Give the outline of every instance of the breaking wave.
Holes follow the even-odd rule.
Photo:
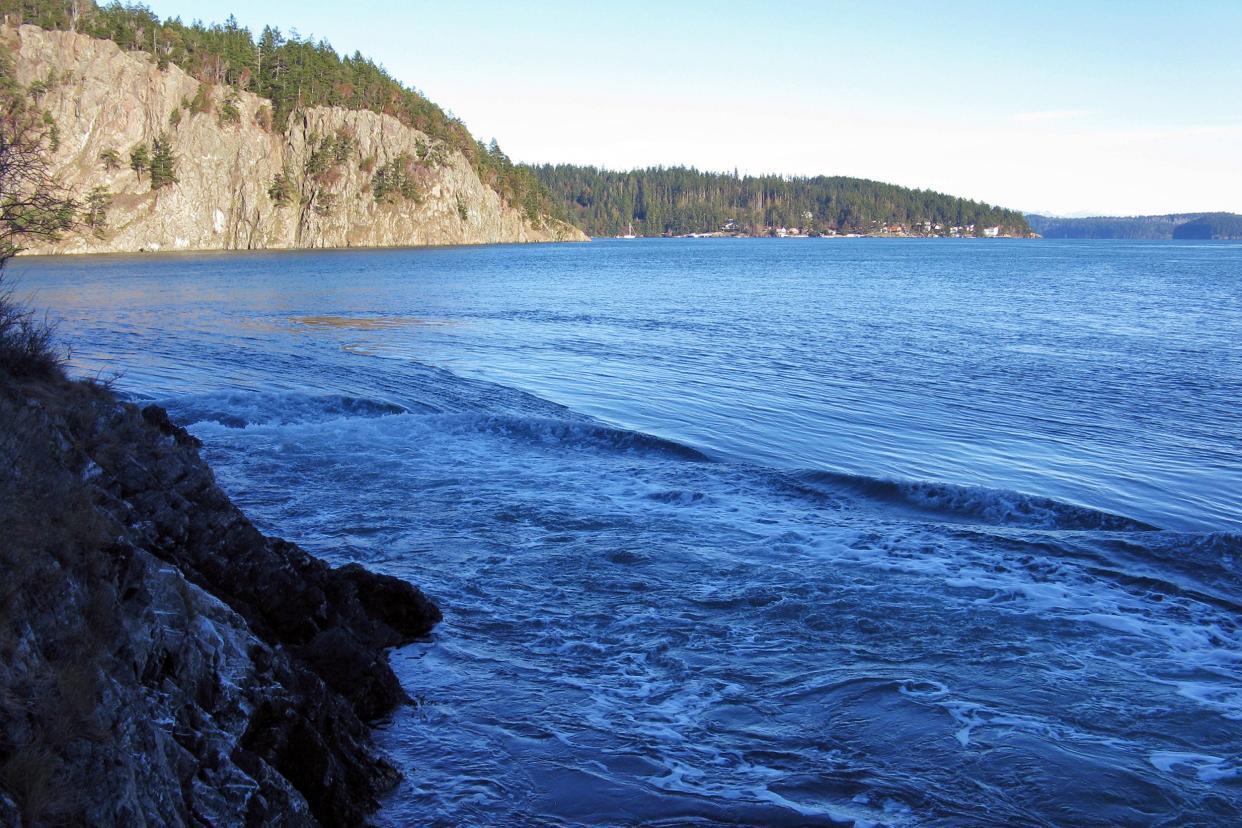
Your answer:
[[[1008,490],[925,481],[903,481],[824,471],[808,471],[797,475],[804,483],[837,491],[844,491],[948,519],[1027,528],[1059,530],[1151,531],[1159,528],[1131,518],[1048,498]]]
[[[410,412],[406,407],[388,401],[340,395],[311,395],[293,392],[257,392],[237,391],[178,397],[164,403],[175,420],[187,426],[209,423],[237,429],[260,425],[289,425],[358,417],[379,417]]]
[[[598,422],[523,416],[455,414],[435,416],[436,427],[447,433],[481,433],[539,445],[604,450],[612,453],[655,454],[692,462],[709,462],[711,458],[699,450],[681,443],[637,431],[615,428]]]

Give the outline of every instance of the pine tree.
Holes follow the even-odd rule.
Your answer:
[[[181,104],[191,115],[213,112],[213,90],[216,86],[250,90],[271,101],[271,109],[255,117],[264,127],[283,132],[295,111],[314,106],[340,106],[387,114],[428,136],[426,158],[421,150],[417,161],[426,168],[444,165],[457,152],[473,166],[477,174],[510,205],[534,208],[539,215],[563,215],[563,210],[536,176],[517,168],[494,144],[492,153],[472,137],[464,124],[413,88],[407,87],[370,59],[357,52],[343,58],[325,40],[313,41],[292,32],[287,36],[277,28],[265,27],[257,40],[231,16],[224,24],[184,23],[176,17],[162,21],[142,3],[119,2],[102,5],[66,0],[0,0],[0,14],[10,13],[48,29],[70,29],[115,42],[122,50],[141,50],[154,55],[161,70],[174,63],[201,84],[196,94]],[[221,88],[221,121],[236,124],[241,113],[228,103],[231,89]],[[150,148],[145,159],[131,157],[131,165],[140,174],[149,170]],[[160,187],[172,181],[160,173]],[[174,128],[177,116],[169,117]]]
[[[161,134],[153,143],[150,164],[151,190],[157,190],[177,182],[175,172],[176,160],[172,150],[171,142],[165,134]]]
[[[99,235],[106,227],[107,212],[112,202],[112,197],[106,188],[97,185],[88,194],[84,210],[84,222]]]
[[[284,206],[292,200],[295,194],[293,177],[292,172],[284,168],[281,172],[277,173],[267,191],[270,198],[279,206]]]
[[[150,168],[150,151],[145,143],[140,143],[133,148],[130,153],[130,166],[139,177]]]

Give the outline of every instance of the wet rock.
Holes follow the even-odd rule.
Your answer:
[[[41,390],[39,406],[28,406],[0,374],[0,518],[6,530],[0,549],[0,572],[8,581],[0,599],[0,824],[358,825],[398,776],[372,746],[367,722],[408,699],[387,661],[386,650],[425,636],[440,619],[439,609],[415,587],[354,564],[333,568],[293,544],[261,534],[224,494],[198,453],[199,441],[170,421],[164,409],[120,404],[106,392],[70,382]]]

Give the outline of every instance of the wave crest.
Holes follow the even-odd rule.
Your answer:
[[[677,459],[698,462],[710,461],[709,457],[693,447],[671,440],[640,432],[617,428],[596,422],[535,417],[491,415],[443,415],[442,420],[446,427],[462,431],[482,432],[520,441],[545,445],[562,445],[575,448],[601,449],[610,453],[628,453],[664,455]]]
[[[823,471],[809,471],[798,476],[803,482],[836,490],[844,490],[870,498],[945,517],[1002,526],[1062,530],[1151,531],[1158,528],[1134,519],[1041,496],[1029,495],[1014,491],[927,481],[902,481]]]
[[[290,392],[226,392],[179,397],[164,403],[174,420],[186,426],[202,423],[214,423],[225,427],[238,429],[259,425],[286,425],[358,417],[376,417],[408,413],[405,407],[387,401],[341,395],[312,395]]]

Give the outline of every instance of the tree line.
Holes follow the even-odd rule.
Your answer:
[[[530,171],[511,163],[493,142],[490,147],[474,139],[463,123],[414,89],[406,86],[360,52],[341,57],[327,40],[314,41],[267,25],[257,39],[231,15],[223,24],[183,23],[178,17],[161,21],[146,5],[115,3],[101,7],[87,0],[0,0],[0,13],[14,20],[50,29],[71,30],[116,42],[121,48],[151,53],[162,69],[173,63],[203,83],[250,91],[271,101],[271,111],[263,113],[268,128],[284,131],[293,112],[309,107],[329,105],[388,114],[464,155],[484,182],[511,205],[524,210],[533,222],[542,214],[560,217],[559,205]],[[225,94],[226,106],[220,113],[223,122],[229,115]]]
[[[1028,218],[1033,230],[1046,238],[1065,239],[1120,239],[1143,240],[1242,238],[1242,216],[1229,213],[1192,213],[1139,216],[1114,216],[1063,218],[1031,214]]]
[[[631,226],[643,236],[715,231],[727,226],[755,234],[776,227],[793,227],[814,232],[871,232],[882,226],[897,224],[910,228],[929,221],[933,232],[947,233],[949,228],[974,226],[978,234],[984,227],[999,227],[1004,233],[1023,234],[1030,231],[1024,216],[1019,212],[930,191],[913,189],[863,179],[835,176],[800,177],[758,176],[705,172],[686,167],[652,168],[623,172],[573,165],[543,165],[530,168],[563,204],[568,219],[592,235],[613,235]]]

